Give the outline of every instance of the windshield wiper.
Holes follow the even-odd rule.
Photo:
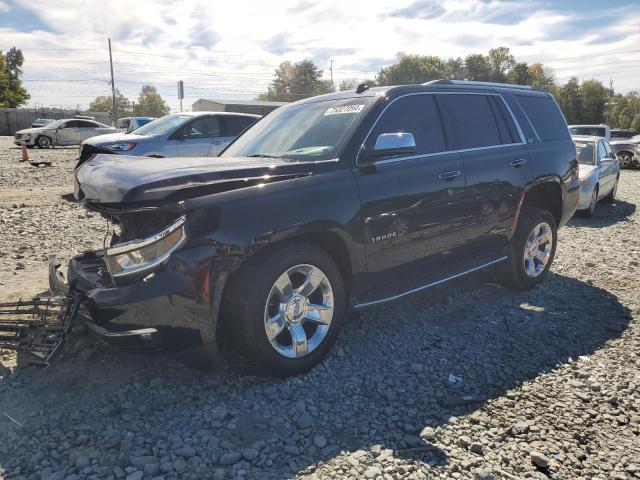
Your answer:
[[[271,154],[251,154],[253,155],[248,155],[245,157],[254,158],[260,158],[258,157],[267,158],[275,158],[279,159],[283,157],[280,156]]]

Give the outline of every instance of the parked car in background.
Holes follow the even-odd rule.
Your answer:
[[[141,158],[98,154],[75,169],[75,198],[119,226],[108,247],[72,258],[67,276],[91,313],[87,325],[107,342],[135,349],[199,347],[210,352],[218,343],[234,345],[266,372],[283,376],[301,373],[318,364],[330,349],[349,310],[379,305],[483,269],[501,267],[501,279],[518,289],[530,289],[544,279],[552,264],[558,231],[575,213],[580,188],[575,148],[562,113],[551,95],[525,86],[442,80],[420,85],[365,88],[310,98],[277,108],[238,137],[218,158],[168,158],[156,162]],[[169,131],[165,123],[198,121],[184,115],[174,115],[141,127]],[[52,292],[65,289],[57,274],[49,274]]]
[[[25,143],[27,147],[48,148],[54,146],[60,146],[77,145],[87,138],[116,132],[116,129],[93,120],[74,118],[57,120],[43,127],[26,129],[16,132],[14,136],[14,144],[19,145]]]
[[[610,128],[606,125],[599,124],[601,125],[570,125],[569,128],[571,135],[594,136],[602,137],[608,140],[611,138],[611,133]]]
[[[152,157],[196,157],[217,156],[233,139],[259,119],[259,115],[221,112],[191,112],[168,115],[157,119],[127,134],[121,133],[88,139],[83,142],[80,148],[79,162],[81,163],[97,153],[110,153]]]
[[[617,154],[620,161],[621,168],[628,168],[632,167],[636,168],[640,167],[640,135],[636,135],[629,138],[612,140],[611,145]]]
[[[125,117],[117,120],[116,127],[119,131],[124,133],[128,133],[156,119],[156,117]]]
[[[611,129],[611,136],[610,141],[623,140],[631,138],[640,134],[637,130],[627,129]]]
[[[579,165],[580,187],[580,195],[578,205],[578,211],[589,217],[593,216],[597,206],[598,201],[603,200],[610,203],[615,200],[620,174],[620,166],[619,161],[613,149],[607,140],[601,137],[593,136],[581,136],[573,135],[573,139],[576,146]]]
[[[43,127],[54,122],[55,120],[56,119],[37,118],[32,122],[31,127],[34,128],[38,128]]]

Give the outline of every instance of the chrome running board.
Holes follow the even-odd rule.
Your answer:
[[[499,263],[508,259],[506,255],[495,260],[454,275],[449,276],[431,283],[417,287],[399,294],[384,298],[361,303],[353,306],[354,310],[392,301],[421,291],[447,282],[466,275]]]

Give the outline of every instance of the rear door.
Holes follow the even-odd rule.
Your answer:
[[[532,177],[528,154],[516,124],[500,95],[496,94],[456,93],[436,96],[444,120],[445,132],[450,149],[456,151],[456,156],[462,161],[466,177],[464,204],[469,216],[466,228],[467,251],[490,255],[500,253],[510,237],[524,187]]]
[[[257,119],[253,117],[238,115],[225,115],[221,117],[222,137],[215,140],[212,144],[209,152],[209,156],[218,156],[224,148],[247,128],[254,123]]]
[[[104,127],[93,122],[82,120],[78,120],[78,128],[77,143],[81,143],[85,139],[98,135],[107,133],[103,131]]]
[[[192,121],[183,127],[181,136],[178,142],[178,156],[204,157],[208,155],[213,142],[219,141],[222,135],[220,120],[219,116],[212,115],[200,117]]]

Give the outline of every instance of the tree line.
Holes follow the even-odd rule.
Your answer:
[[[360,83],[370,86],[417,84],[439,79],[458,79],[528,85],[551,92],[558,102],[569,124],[591,124],[608,123],[611,127],[640,129],[640,95],[636,90],[624,95],[613,91],[597,80],[587,80],[580,82],[576,76],[564,84],[558,84],[551,69],[542,63],[530,63],[517,61],[506,46],[490,49],[487,55],[476,53],[463,57],[444,59],[437,56],[411,55],[400,53],[393,64],[382,68],[374,78],[359,80],[344,80],[338,84],[338,90],[352,90]],[[259,99],[279,101],[293,101],[315,95],[331,92],[334,88],[330,81],[322,79],[322,72],[310,59],[295,63],[283,61],[275,71],[275,77],[268,89]]]
[[[148,85],[143,85],[136,102],[130,100],[117,89],[115,93],[117,116],[120,118],[134,116],[138,116],[161,117],[170,113],[170,108],[154,86]],[[114,116],[112,95],[103,95],[95,98],[89,105],[89,110],[95,112],[108,112],[112,117]]]

